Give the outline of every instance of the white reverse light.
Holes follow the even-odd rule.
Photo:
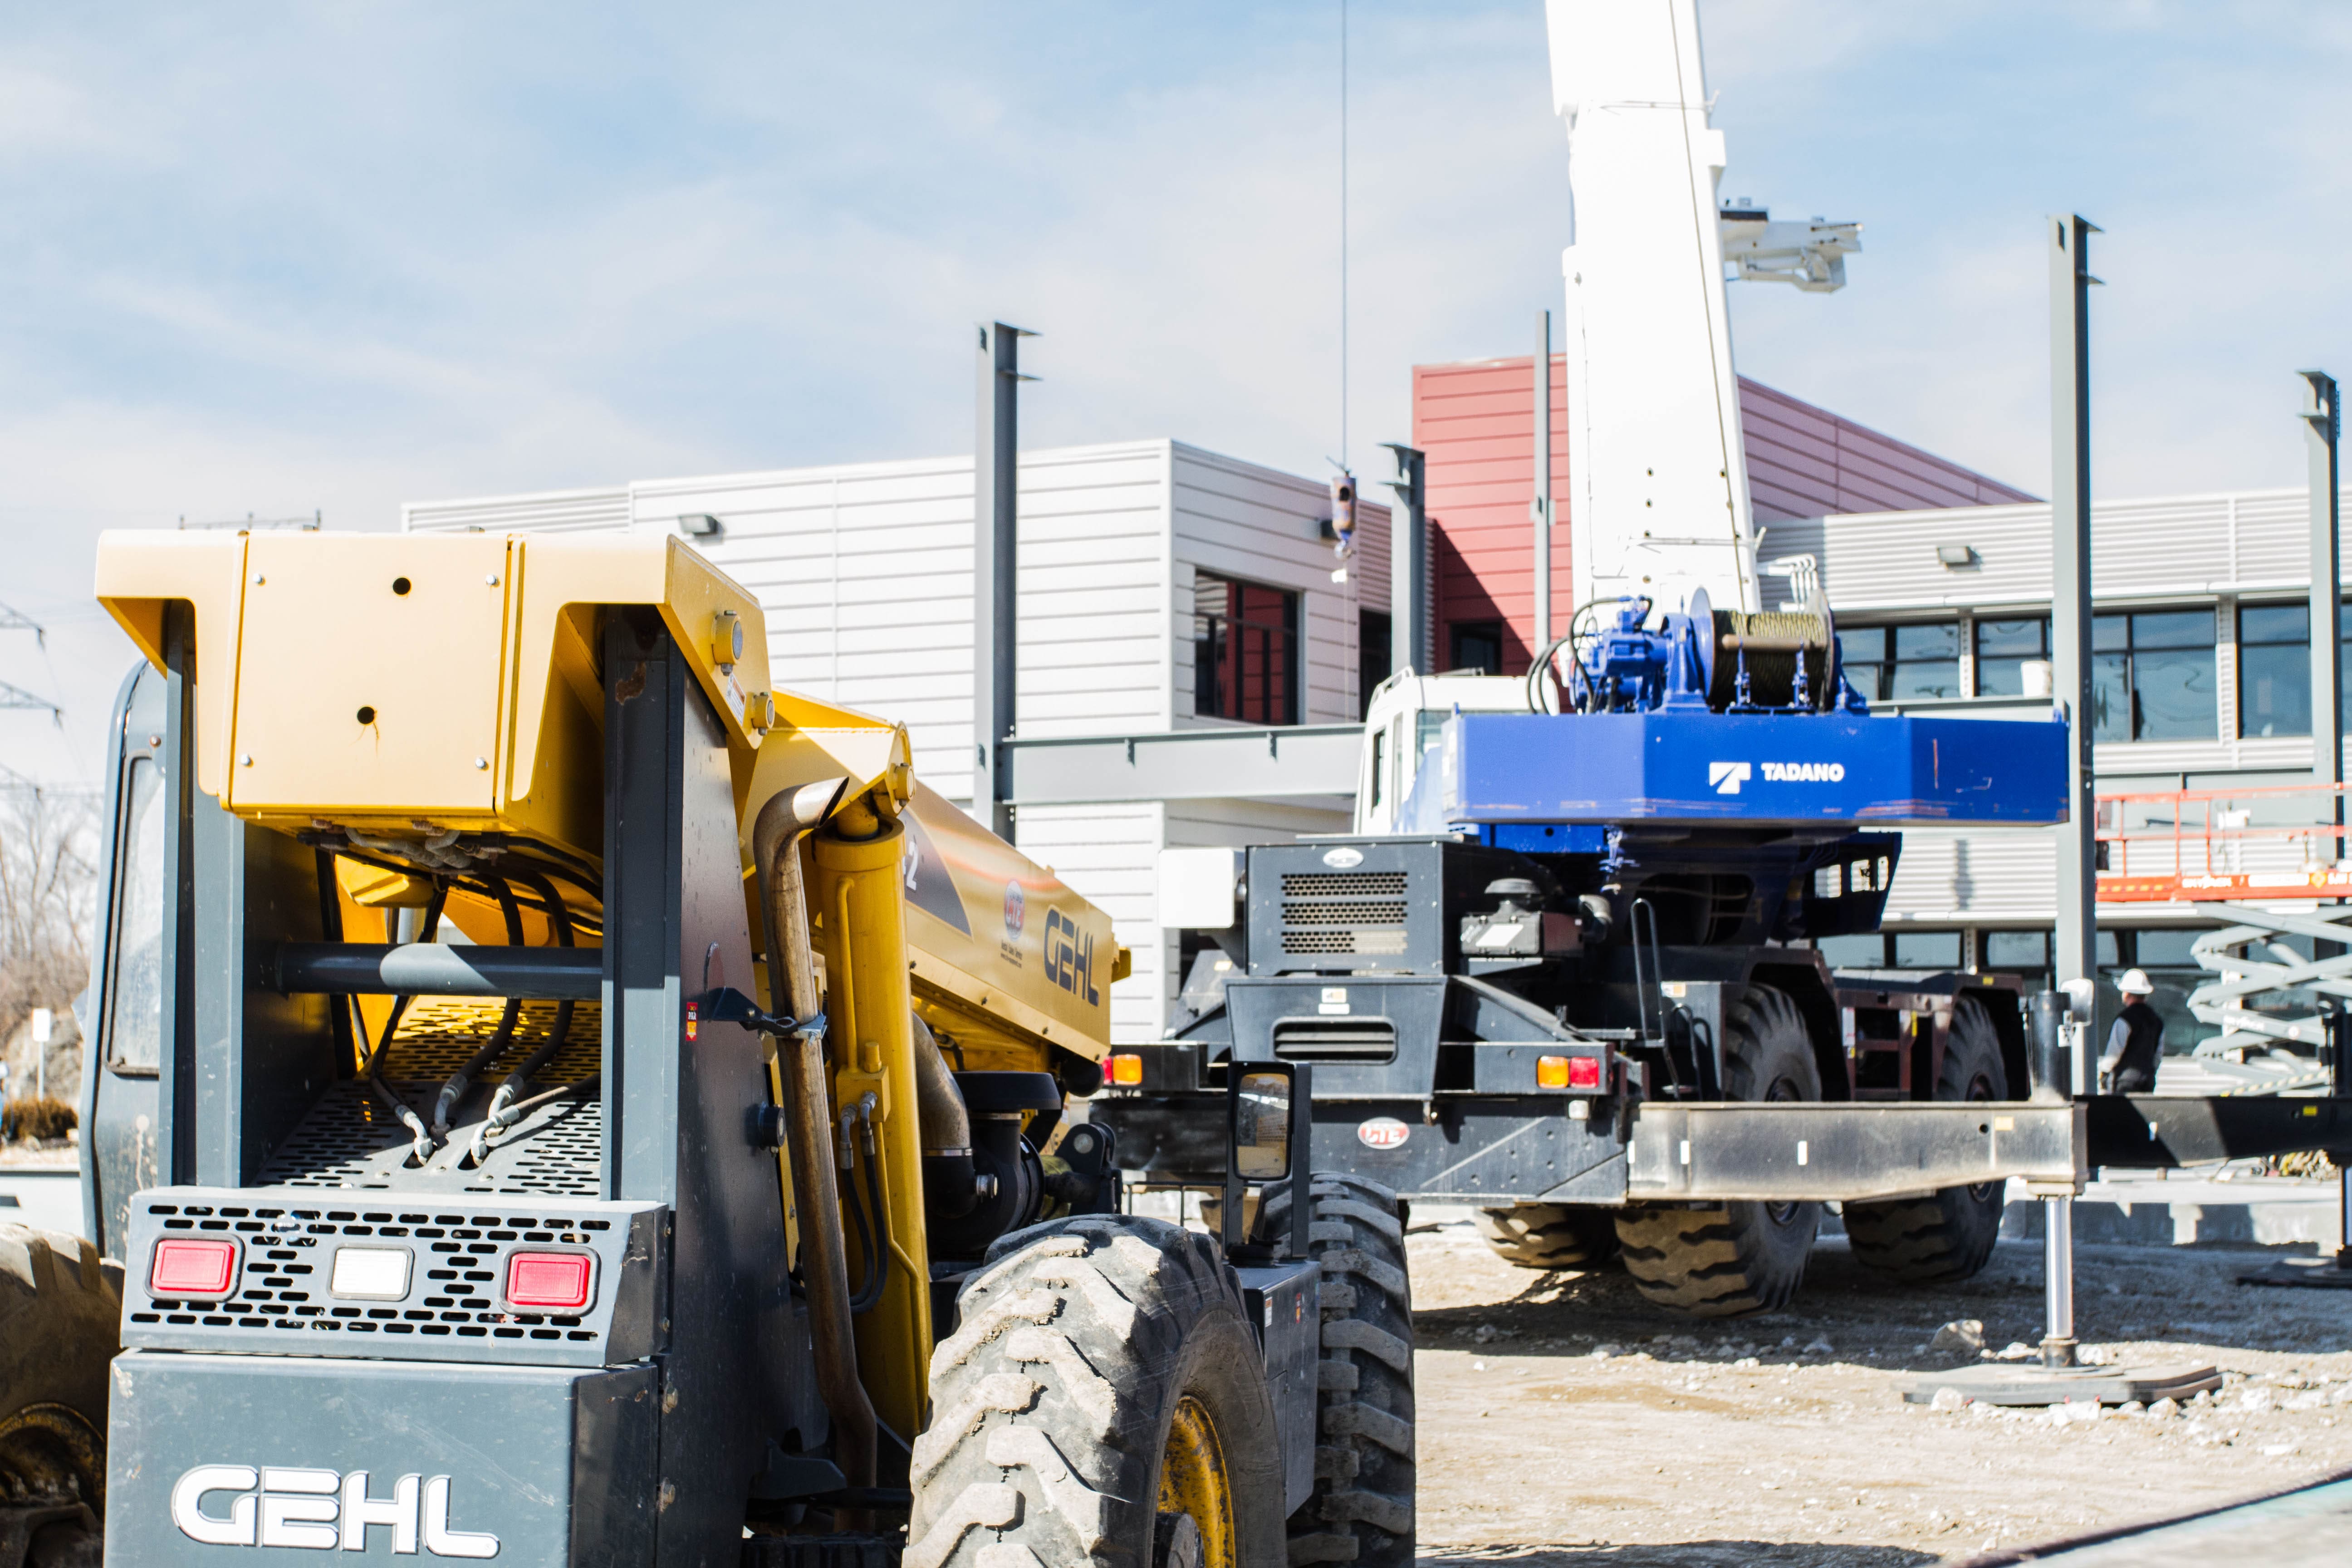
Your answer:
[[[331,1270],[331,1291],[334,1297],[398,1301],[408,1295],[412,1254],[404,1248],[343,1247],[335,1251]]]

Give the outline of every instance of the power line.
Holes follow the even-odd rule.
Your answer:
[[[62,730],[62,710],[56,704],[5,681],[0,681],[0,710],[45,710],[49,712],[58,728]]]
[[[33,632],[39,647],[46,652],[45,628],[22,613],[4,604],[0,604],[0,629],[26,629]]]

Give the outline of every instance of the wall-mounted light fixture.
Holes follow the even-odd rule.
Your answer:
[[[710,514],[687,514],[679,516],[678,526],[688,536],[698,539],[711,540],[723,537],[725,528],[719,519]]]
[[[1938,544],[1936,551],[1937,561],[1948,569],[1958,569],[1980,564],[1979,558],[1971,545],[1964,544]]]

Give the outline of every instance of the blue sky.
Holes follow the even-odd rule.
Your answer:
[[[575,5],[14,8],[0,33],[0,599],[53,626],[47,655],[0,630],[0,678],[63,701],[68,721],[0,712],[0,763],[46,779],[93,778],[104,710],[129,651],[86,598],[98,529],[322,510],[331,527],[393,527],[400,500],[968,448],[971,321],[992,315],[1034,329],[1024,437],[1033,445],[1164,435],[1311,474],[1339,447],[1338,4],[1301,4],[634,7]],[[2041,215],[2072,206],[2095,219],[2095,487],[2124,496],[2301,482],[2294,369],[2352,369],[2352,315],[2334,280],[2352,239],[2336,106],[2352,47],[2352,10],[2323,4],[1954,4],[1701,0],[1711,85],[1731,154],[1723,194],[1866,226],[1841,295],[1734,286],[1736,351],[1746,374],[2037,491],[2047,477],[2047,331]],[[1486,6],[1354,0],[1350,11],[1349,444],[1360,468],[1407,430],[1411,364],[1526,351],[1536,310],[1557,306],[1568,159],[1549,98],[1539,0]]]

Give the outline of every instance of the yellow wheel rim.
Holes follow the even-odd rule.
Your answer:
[[[1170,1428],[1163,1455],[1157,1508],[1161,1516],[1189,1516],[1197,1531],[1201,1547],[1200,1568],[1235,1568],[1235,1548],[1231,1485],[1221,1444],[1213,1418],[1198,1401],[1187,1394],[1180,1398]]]

